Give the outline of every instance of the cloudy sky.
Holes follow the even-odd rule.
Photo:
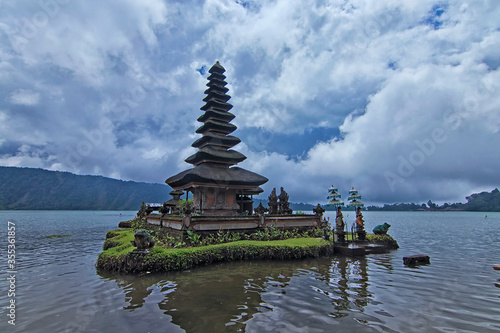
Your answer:
[[[277,0],[217,0],[195,1],[141,0],[74,1],[66,0],[0,0],[0,165],[34,167],[138,181],[163,183],[165,179],[192,166],[183,161],[195,150],[189,146],[195,139],[208,69],[218,59],[225,68],[237,131],[233,133],[243,140],[235,149],[249,157],[240,166],[268,177],[263,198],[268,196],[271,188],[284,186],[293,202],[326,203],[327,189],[334,183],[345,197],[352,185],[361,192],[366,203],[417,202],[457,202],[473,192],[493,189],[500,185],[500,69],[500,0],[421,0],[409,1],[333,0],[329,1]]]

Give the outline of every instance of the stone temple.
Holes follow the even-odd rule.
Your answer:
[[[193,210],[204,215],[214,215],[218,216],[244,214],[252,214],[253,210],[252,196],[264,192],[259,186],[267,182],[267,178],[239,167],[235,166],[247,157],[232,148],[242,141],[238,138],[230,134],[238,128],[230,123],[236,116],[229,111],[233,106],[227,102],[232,97],[227,94],[228,90],[224,68],[218,62],[210,68],[206,92],[206,96],[203,100],[206,104],[200,108],[205,112],[197,120],[203,124],[195,131],[203,136],[191,145],[199,150],[184,161],[195,166],[167,179],[166,183],[175,190],[193,193]]]

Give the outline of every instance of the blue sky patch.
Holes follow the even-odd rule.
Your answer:
[[[434,30],[436,30],[440,29],[442,25],[444,20],[442,18],[443,13],[445,13],[449,5],[445,4],[437,4],[435,5],[434,5],[429,13],[429,16],[424,20],[424,24],[432,26]]]

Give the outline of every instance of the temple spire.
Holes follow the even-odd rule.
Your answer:
[[[233,106],[228,102],[231,96],[227,95],[228,90],[224,68],[217,61],[209,70],[207,88],[205,92],[204,104],[200,109],[205,112],[197,119],[203,124],[195,131],[202,136],[191,145],[199,150],[184,161],[195,166],[169,178],[165,182],[175,190],[193,193],[193,206],[195,210],[203,214],[216,215],[230,215],[248,213],[253,212],[253,202],[251,196],[264,192],[259,186],[267,182],[267,178],[234,165],[246,159],[244,155],[230,148],[240,143],[240,139],[229,134],[236,130],[236,126],[230,123],[236,116],[229,112]]]
[[[202,100],[206,103],[200,109],[206,112],[196,120],[203,123],[195,132],[203,135],[193,143],[192,147],[198,148],[197,152],[185,160],[187,162],[196,166],[205,163],[214,163],[228,167],[236,164],[246,159],[246,156],[234,150],[230,149],[242,141],[240,139],[229,134],[238,128],[229,122],[236,117],[228,111],[234,106],[226,102],[232,97],[227,94],[228,90],[225,86],[227,85],[224,67],[222,67],[218,61],[209,69],[208,84],[207,82],[208,89],[204,91],[207,96]]]

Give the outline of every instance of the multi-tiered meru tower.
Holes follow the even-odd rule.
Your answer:
[[[235,131],[237,127],[230,123],[236,116],[228,111],[234,106],[226,102],[231,98],[227,93],[225,70],[217,61],[209,70],[208,83],[205,91],[206,97],[202,100],[207,103],[200,109],[206,112],[196,120],[203,123],[195,132],[203,135],[191,145],[199,150],[184,161],[193,165],[195,167],[168,178],[165,182],[175,190],[181,190],[193,193],[193,204],[194,210],[205,215],[235,215],[247,212],[251,214],[253,210],[253,202],[251,196],[263,192],[259,186],[267,182],[268,178],[235,166],[238,163],[246,159],[245,155],[230,149],[242,141],[238,138],[229,134]]]

